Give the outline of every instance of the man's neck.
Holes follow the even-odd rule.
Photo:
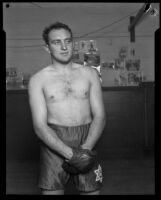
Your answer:
[[[61,73],[62,71],[62,73],[71,71],[73,67],[73,63],[71,62],[67,63],[69,64],[65,64],[54,62],[51,64],[51,68],[52,67],[57,71]]]

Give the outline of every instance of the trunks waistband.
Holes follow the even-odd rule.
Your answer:
[[[92,123],[91,122],[84,124],[72,126],[68,126],[59,124],[51,123],[48,122],[48,124],[47,122],[48,126],[50,126],[54,128],[54,127],[57,128],[59,127],[62,128],[60,127],[65,128],[72,128],[81,127],[88,126]]]

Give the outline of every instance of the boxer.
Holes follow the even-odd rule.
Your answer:
[[[43,195],[63,195],[64,193],[66,183],[70,176],[74,176],[76,186],[80,192],[80,194],[99,194],[102,183],[102,167],[96,156],[95,146],[102,134],[106,121],[101,85],[97,71],[94,68],[81,65],[73,62],[72,58],[73,50],[73,35],[71,29],[65,24],[57,22],[46,27],[45,28],[42,35],[45,42],[45,49],[51,58],[51,63],[31,76],[28,87],[29,101],[35,133],[40,141],[40,169],[38,185],[41,189]]]

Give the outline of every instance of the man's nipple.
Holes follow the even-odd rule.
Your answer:
[[[51,94],[50,99],[54,99],[54,96],[52,95]]]

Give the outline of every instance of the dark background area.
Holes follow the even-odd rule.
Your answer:
[[[103,95],[107,118],[107,122],[103,133],[96,146],[104,170],[104,183],[100,194],[154,194],[154,172],[155,174],[154,165],[154,99],[154,82],[149,82],[139,86],[119,87],[103,87]],[[6,90],[6,162],[7,166],[6,181],[6,190],[7,194],[41,194],[37,186],[37,180],[39,168],[39,140],[34,132],[32,122],[27,90]],[[72,177],[68,183],[64,194],[78,194],[72,179]]]
[[[133,157],[143,156],[146,151],[152,152],[154,149],[154,88],[153,83],[145,86],[139,87],[127,87],[123,88],[119,87],[109,87],[103,89],[103,95],[104,99],[107,118],[107,123],[102,135],[99,141],[98,140],[97,148],[102,159],[106,159],[114,157],[120,157],[124,158]],[[38,160],[39,156],[39,141],[33,129],[31,116],[28,99],[28,95],[27,90],[8,90],[6,94],[6,103],[7,101],[6,110],[6,144],[7,160]]]

